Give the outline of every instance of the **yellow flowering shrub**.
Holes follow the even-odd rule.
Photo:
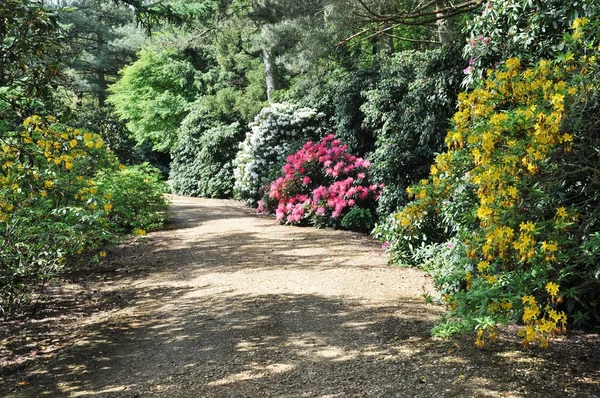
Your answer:
[[[481,347],[496,334],[497,324],[524,322],[523,343],[547,347],[550,339],[565,328],[567,317],[581,320],[597,313],[596,297],[585,295],[598,286],[597,249],[600,245],[600,223],[597,166],[600,162],[598,152],[598,83],[597,41],[598,23],[581,17],[573,24],[573,34],[565,37],[566,53],[553,60],[543,60],[532,66],[523,65],[519,58],[510,58],[496,69],[487,71],[487,76],[477,88],[459,95],[459,107],[453,119],[454,127],[446,136],[447,151],[436,158],[429,179],[406,190],[414,200],[394,215],[401,234],[409,238],[423,233],[419,228],[425,218],[435,217],[453,225],[451,240],[443,245],[437,245],[428,266],[448,308],[445,319],[434,331],[443,335],[458,331],[477,330],[476,344]]]
[[[57,275],[66,264],[65,259],[87,251],[95,251],[114,240],[120,226],[133,224],[124,215],[136,213],[128,218],[150,219],[157,223],[159,219],[143,211],[143,206],[131,207],[140,200],[159,204],[151,209],[150,214],[165,207],[159,188],[151,184],[132,184],[126,170],[121,170],[115,156],[108,150],[99,135],[59,125],[53,117],[32,116],[25,120],[20,131],[8,133],[0,137],[0,313],[9,313],[27,301],[32,289]],[[106,176],[122,175],[121,184],[108,184]],[[129,199],[129,195],[143,197],[136,202]],[[134,227],[147,227],[148,223],[135,223]],[[139,188],[140,185],[152,187],[145,191]],[[120,192],[127,188],[127,193]]]

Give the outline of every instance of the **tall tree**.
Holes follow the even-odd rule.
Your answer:
[[[73,54],[73,59],[70,65],[74,73],[75,81],[73,89],[78,97],[86,94],[90,94],[96,97],[101,108],[105,105],[108,85],[116,80],[119,70],[125,65],[133,61],[142,41],[143,32],[136,27],[134,20],[134,12],[128,7],[101,0],[64,0],[61,5],[71,7],[69,11],[61,13],[61,22],[69,26],[67,38],[72,48]]]

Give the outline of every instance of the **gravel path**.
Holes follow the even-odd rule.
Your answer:
[[[377,242],[366,236],[348,232],[279,226],[272,219],[257,216],[237,202],[173,197],[173,218],[169,228],[115,249],[107,256],[107,272],[86,285],[93,302],[112,303],[58,326],[70,332],[50,353],[1,379],[0,395],[11,397],[64,396],[71,397],[337,397],[590,396],[600,396],[598,335],[580,335],[557,341],[550,352],[521,351],[517,341],[505,336],[498,344],[478,351],[469,336],[448,340],[430,338],[430,330],[441,310],[425,304],[421,293],[430,287],[430,280],[417,270],[390,268]]]

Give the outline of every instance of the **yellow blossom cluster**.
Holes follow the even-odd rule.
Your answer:
[[[8,223],[17,222],[18,218],[15,214],[28,208],[51,209],[59,207],[85,207],[94,211],[98,205],[105,215],[112,211],[113,206],[109,198],[97,197],[98,190],[95,183],[88,174],[89,162],[113,168],[117,167],[116,159],[105,147],[99,135],[59,125],[54,117],[31,116],[23,122],[23,130],[16,133],[10,133],[0,139],[0,223]],[[105,217],[98,217],[99,221],[105,221]]]
[[[565,330],[567,317],[564,311],[558,311],[548,306],[545,307],[543,312],[533,296],[529,295],[522,296],[523,310],[523,314],[522,319],[525,324],[525,329],[520,334],[523,339],[523,345],[538,344],[543,348],[548,348],[550,339],[554,337],[558,333]],[[557,298],[559,286],[553,282],[549,282],[546,286],[546,290],[552,295],[554,301]]]

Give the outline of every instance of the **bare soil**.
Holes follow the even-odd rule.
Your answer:
[[[414,269],[390,268],[378,243],[364,235],[349,232],[279,226],[272,218],[260,217],[237,202],[173,197],[173,217],[167,229],[128,242],[110,252],[104,264],[82,269],[48,289],[36,313],[12,319],[0,325],[0,397],[322,397],[600,397],[600,340],[597,334],[576,332],[555,340],[548,351],[521,347],[513,329],[502,333],[498,342],[478,350],[471,335],[444,340],[430,337],[430,330],[443,309],[425,304],[421,294],[432,289],[429,277]]]

